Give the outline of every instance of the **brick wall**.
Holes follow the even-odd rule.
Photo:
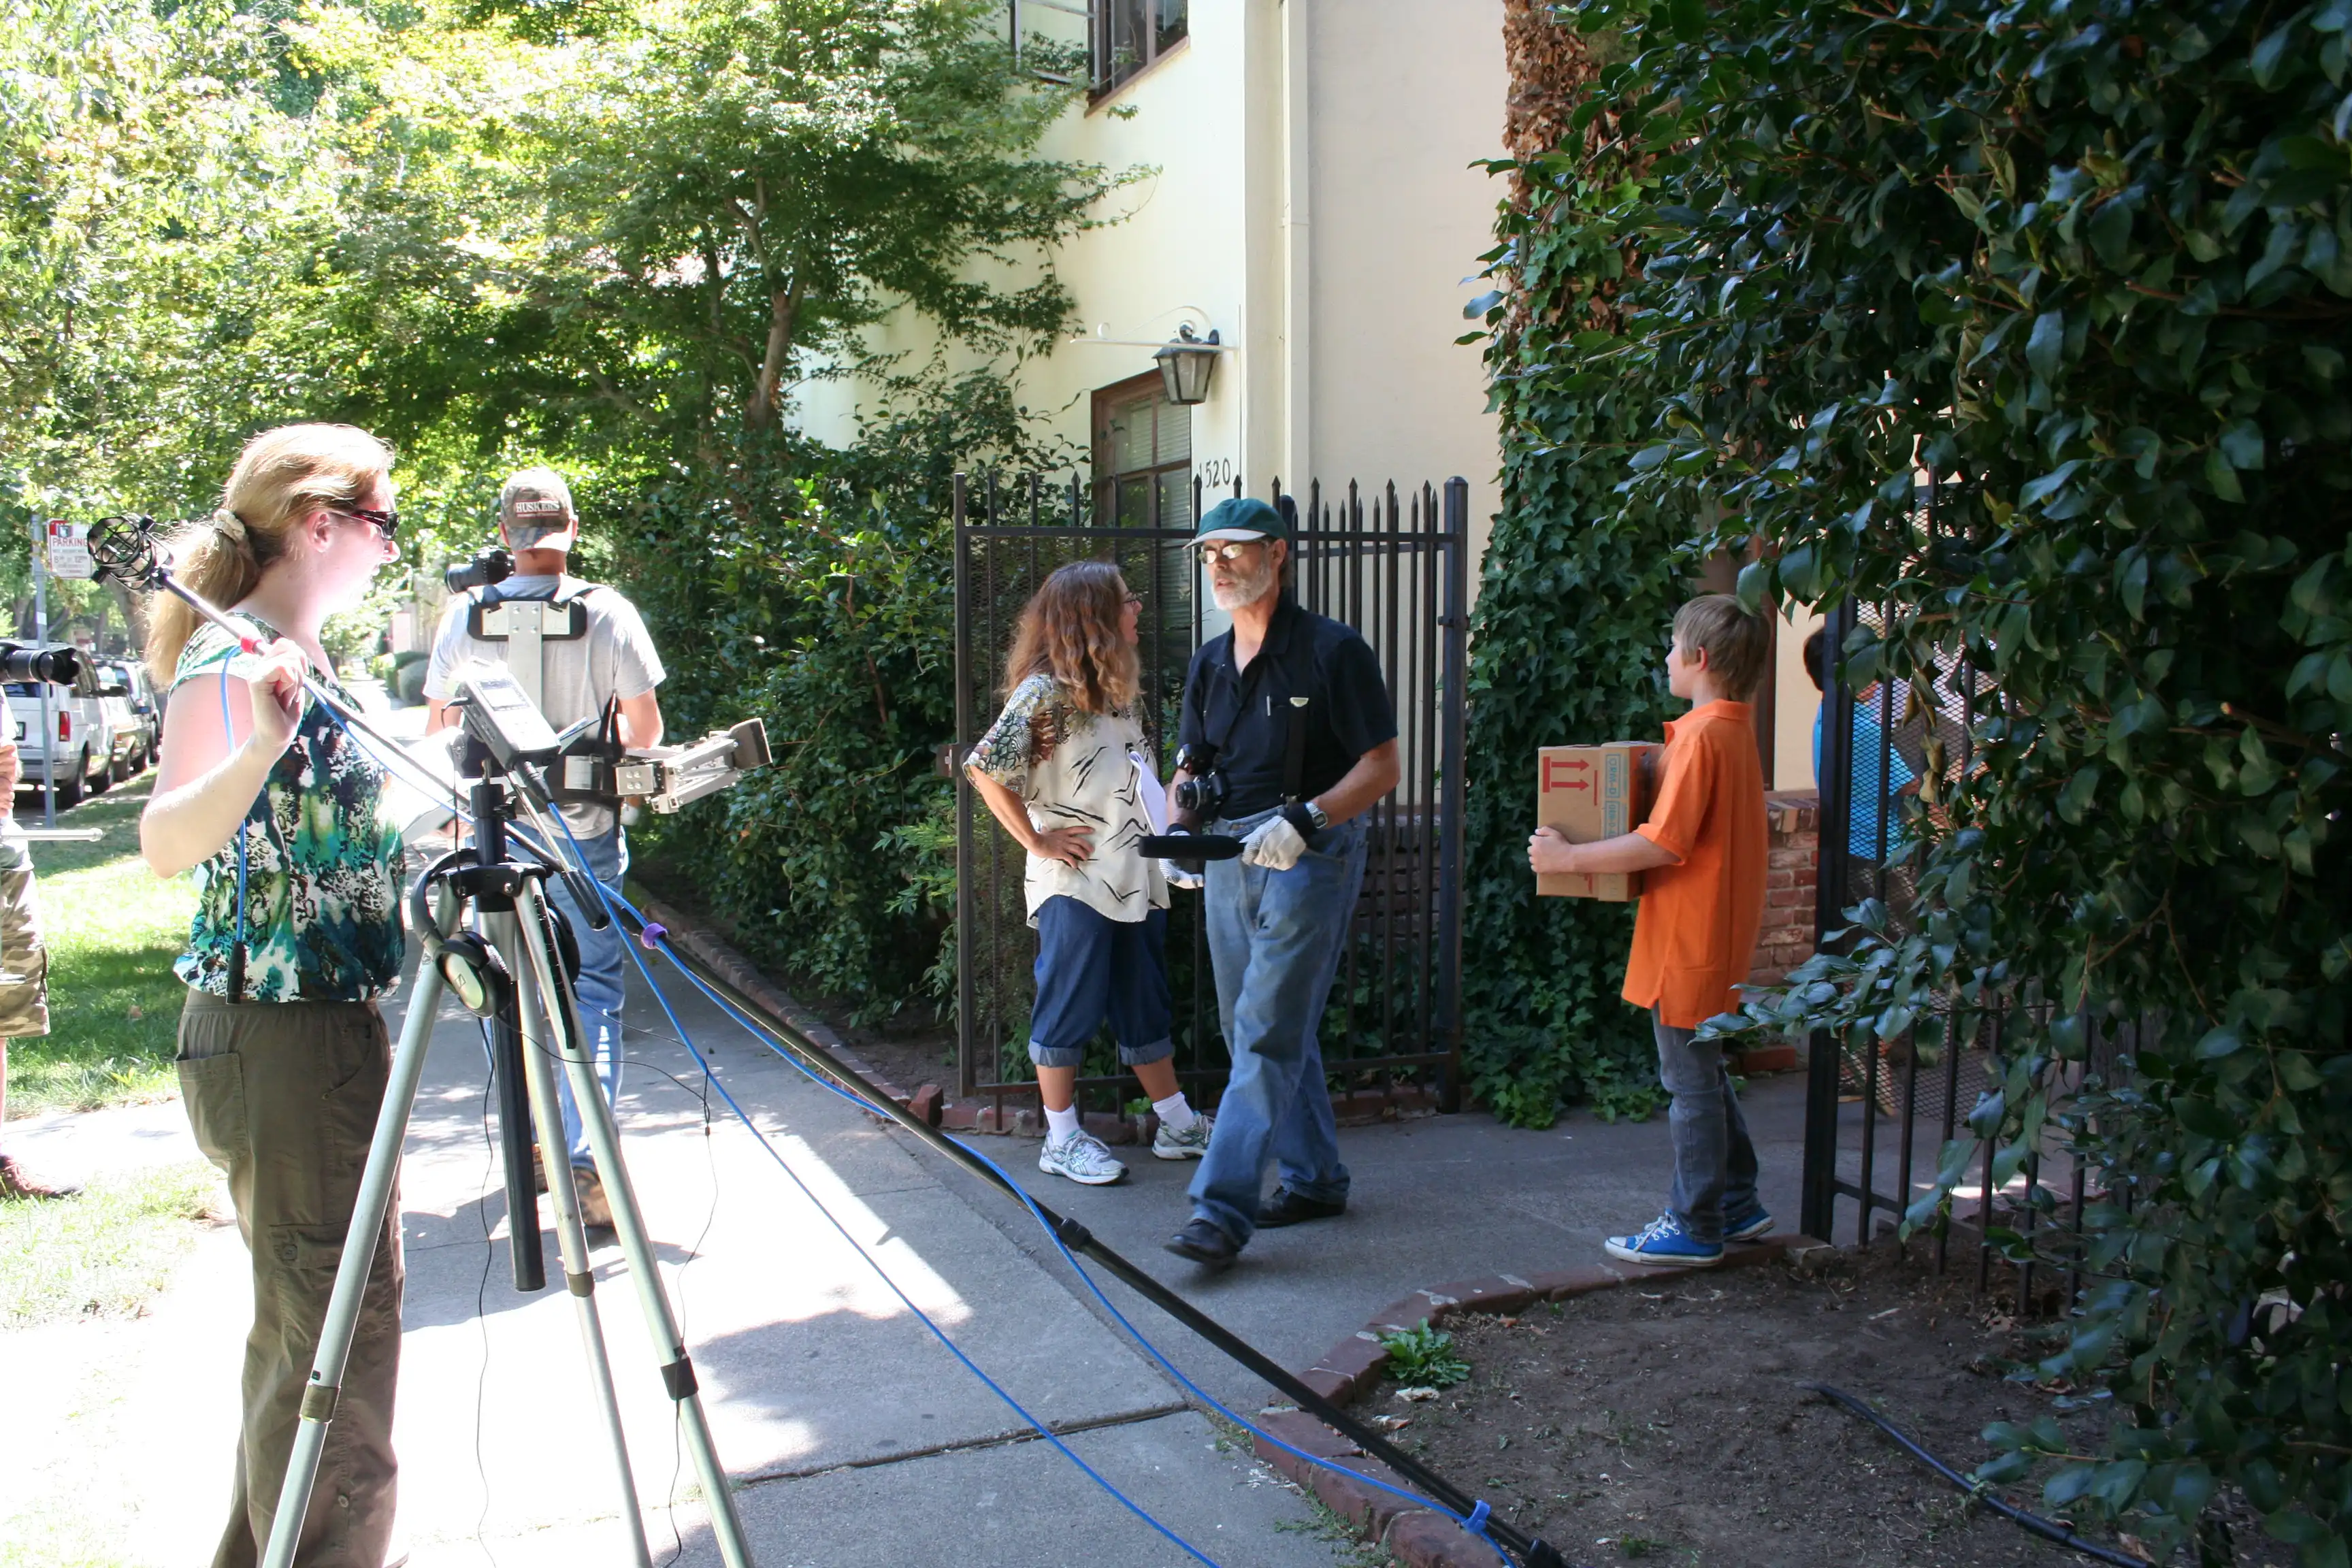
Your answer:
[[[1766,909],[1748,984],[1775,984],[1814,951],[1820,803],[1814,791],[1768,793],[1769,849]],[[1792,1070],[1800,1065],[1801,1054],[1793,1041],[1780,1041],[1735,1054],[1733,1070],[1748,1075]]]
[[[1769,793],[1767,802],[1769,830],[1766,907],[1749,984],[1775,984],[1812,952],[1814,947],[1819,832],[1819,800],[1814,791]]]

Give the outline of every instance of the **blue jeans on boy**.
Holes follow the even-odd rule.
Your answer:
[[[580,973],[575,988],[580,1023],[608,1106],[615,1104],[621,1079],[623,1047],[621,1014],[625,994],[625,936],[617,919],[601,931],[593,930],[565,881],[551,877],[546,884],[550,902],[562,912],[573,933],[580,956]],[[586,870],[610,889],[619,890],[629,861],[625,832],[616,825],[604,835],[577,839],[577,854]],[[568,1073],[557,1073],[565,1142],[570,1162],[575,1168],[593,1165],[590,1144],[574,1100]]]
[[[1654,1032],[1659,1053],[1661,1084],[1670,1096],[1669,1123],[1675,1167],[1668,1206],[1690,1237],[1704,1244],[1721,1244],[1727,1214],[1737,1215],[1756,1207],[1759,1163],[1717,1041],[1697,1039],[1695,1030],[1665,1026],[1653,1009]]]
[[[1208,862],[1204,892],[1209,943],[1223,1031],[1232,1053],[1232,1074],[1218,1105],[1209,1149],[1189,1190],[1196,1217],[1206,1218],[1240,1246],[1255,1233],[1265,1164],[1276,1163],[1283,1186],[1303,1197],[1339,1204],[1349,1194],[1349,1175],[1338,1152],[1335,1123],[1326,1087],[1318,1030],[1351,924],[1366,860],[1366,823],[1360,817],[1318,832],[1293,868],[1279,872],[1235,860]],[[1208,831],[1244,837],[1274,812],[1216,824]]]
[[[1057,895],[1044,901],[1035,912],[1040,951],[1034,966],[1035,994],[1028,1053],[1039,1066],[1075,1068],[1082,1064],[1086,1047],[1108,1019],[1121,1062],[1130,1068],[1172,1056],[1171,994],[1164,963],[1165,910],[1153,909],[1139,921],[1117,921],[1076,898]]]

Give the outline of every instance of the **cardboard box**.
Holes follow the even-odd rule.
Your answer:
[[[1627,834],[1646,818],[1658,742],[1622,742],[1595,745],[1539,748],[1536,826],[1557,827],[1572,842],[1591,842]],[[1588,874],[1556,873],[1538,876],[1537,889],[1539,896],[1587,897],[1605,901],[1628,902],[1641,896],[1641,873]]]

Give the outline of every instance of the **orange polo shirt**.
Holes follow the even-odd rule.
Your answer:
[[[1734,987],[1749,974],[1765,901],[1769,837],[1760,764],[1749,704],[1718,700],[1666,724],[1658,792],[1647,820],[1634,830],[1678,858],[1676,864],[1645,871],[1622,997],[1639,1007],[1657,1009],[1662,1023],[1688,1029],[1736,1005]]]

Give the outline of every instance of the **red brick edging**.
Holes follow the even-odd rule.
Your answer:
[[[1256,1425],[1281,1442],[1346,1468],[1315,1466],[1260,1439],[1255,1445],[1256,1455],[1411,1568],[1494,1568],[1495,1552],[1444,1513],[1418,1507],[1354,1479],[1351,1470],[1410,1490],[1412,1487],[1347,1438],[1301,1411],[1287,1410],[1262,1416]],[[1690,1270],[1603,1263],[1523,1277],[1498,1275],[1419,1289],[1381,1310],[1300,1375],[1301,1380],[1334,1404],[1347,1405],[1370,1393],[1380,1383],[1386,1358],[1378,1336],[1468,1311],[1509,1314],[1545,1300],[1561,1300],[1618,1287],[1629,1281],[1690,1276]],[[1724,1267],[1747,1267],[1823,1249],[1826,1244],[1801,1236],[1775,1237],[1728,1249]]]

